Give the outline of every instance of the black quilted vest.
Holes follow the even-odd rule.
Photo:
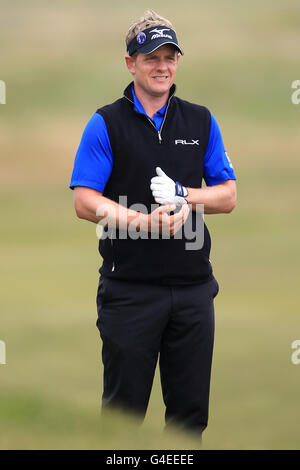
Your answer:
[[[158,165],[171,178],[187,187],[200,188],[202,184],[203,170],[203,160],[208,143],[210,128],[210,111],[205,107],[190,103],[175,96],[175,84],[171,89],[164,121],[159,133],[149,118],[135,111],[130,84],[126,89],[122,98],[111,104],[98,109],[97,112],[105,119],[114,159],[112,172],[103,192],[104,196],[119,203],[119,196],[126,196],[128,208],[134,204],[143,204],[149,213],[155,202],[150,187],[150,179],[157,174],[155,170]],[[111,232],[108,239],[107,230],[99,241],[99,251],[104,261],[99,271],[101,275],[122,280],[145,281],[169,285],[199,283],[207,282],[212,276],[212,269],[209,258],[211,244],[208,230],[201,217],[204,234],[204,242],[201,248],[186,250],[186,243],[192,243],[194,239],[187,239],[183,229],[181,238],[162,239],[164,238],[152,239],[150,233],[147,239],[133,239],[120,231]],[[199,226],[199,217],[191,210],[187,224],[195,231]]]

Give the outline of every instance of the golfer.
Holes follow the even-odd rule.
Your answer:
[[[101,268],[97,295],[98,327],[102,341],[102,356],[104,371],[102,409],[119,408],[133,413],[143,421],[146,412],[158,359],[165,411],[166,429],[172,424],[202,434],[208,423],[209,396],[214,334],[214,300],[219,288],[210,263],[210,236],[199,208],[204,208],[205,214],[229,213],[234,209],[236,202],[235,174],[224,147],[218,123],[206,107],[183,100],[177,96],[174,82],[177,68],[183,54],[173,26],[169,21],[149,9],[143,17],[129,28],[126,37],[126,65],[133,79],[120,99],[97,110],[86,125],[77,153],[70,185],[74,192],[74,203],[77,216],[99,225],[103,230],[98,247],[103,261]]]

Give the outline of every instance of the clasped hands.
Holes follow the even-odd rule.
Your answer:
[[[147,216],[147,227],[148,231],[162,233],[160,234],[168,233],[172,236],[178,231],[179,231],[186,221],[190,211],[189,206],[185,198],[188,194],[187,189],[178,182],[175,182],[162,171],[158,166],[156,169],[157,176],[152,178],[150,188],[155,201],[161,205]],[[170,216],[170,212],[175,211],[177,206],[181,210]]]

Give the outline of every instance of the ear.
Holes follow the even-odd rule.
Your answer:
[[[126,55],[125,58],[126,65],[130,73],[133,75],[135,74],[135,59],[132,57],[128,55]]]

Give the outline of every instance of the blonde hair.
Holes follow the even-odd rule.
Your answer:
[[[154,11],[149,9],[145,13],[143,17],[142,17],[136,22],[131,25],[127,33],[125,38],[126,48],[132,39],[140,32],[148,28],[158,26],[166,26],[172,29],[176,32],[171,22],[163,17],[159,15]]]

